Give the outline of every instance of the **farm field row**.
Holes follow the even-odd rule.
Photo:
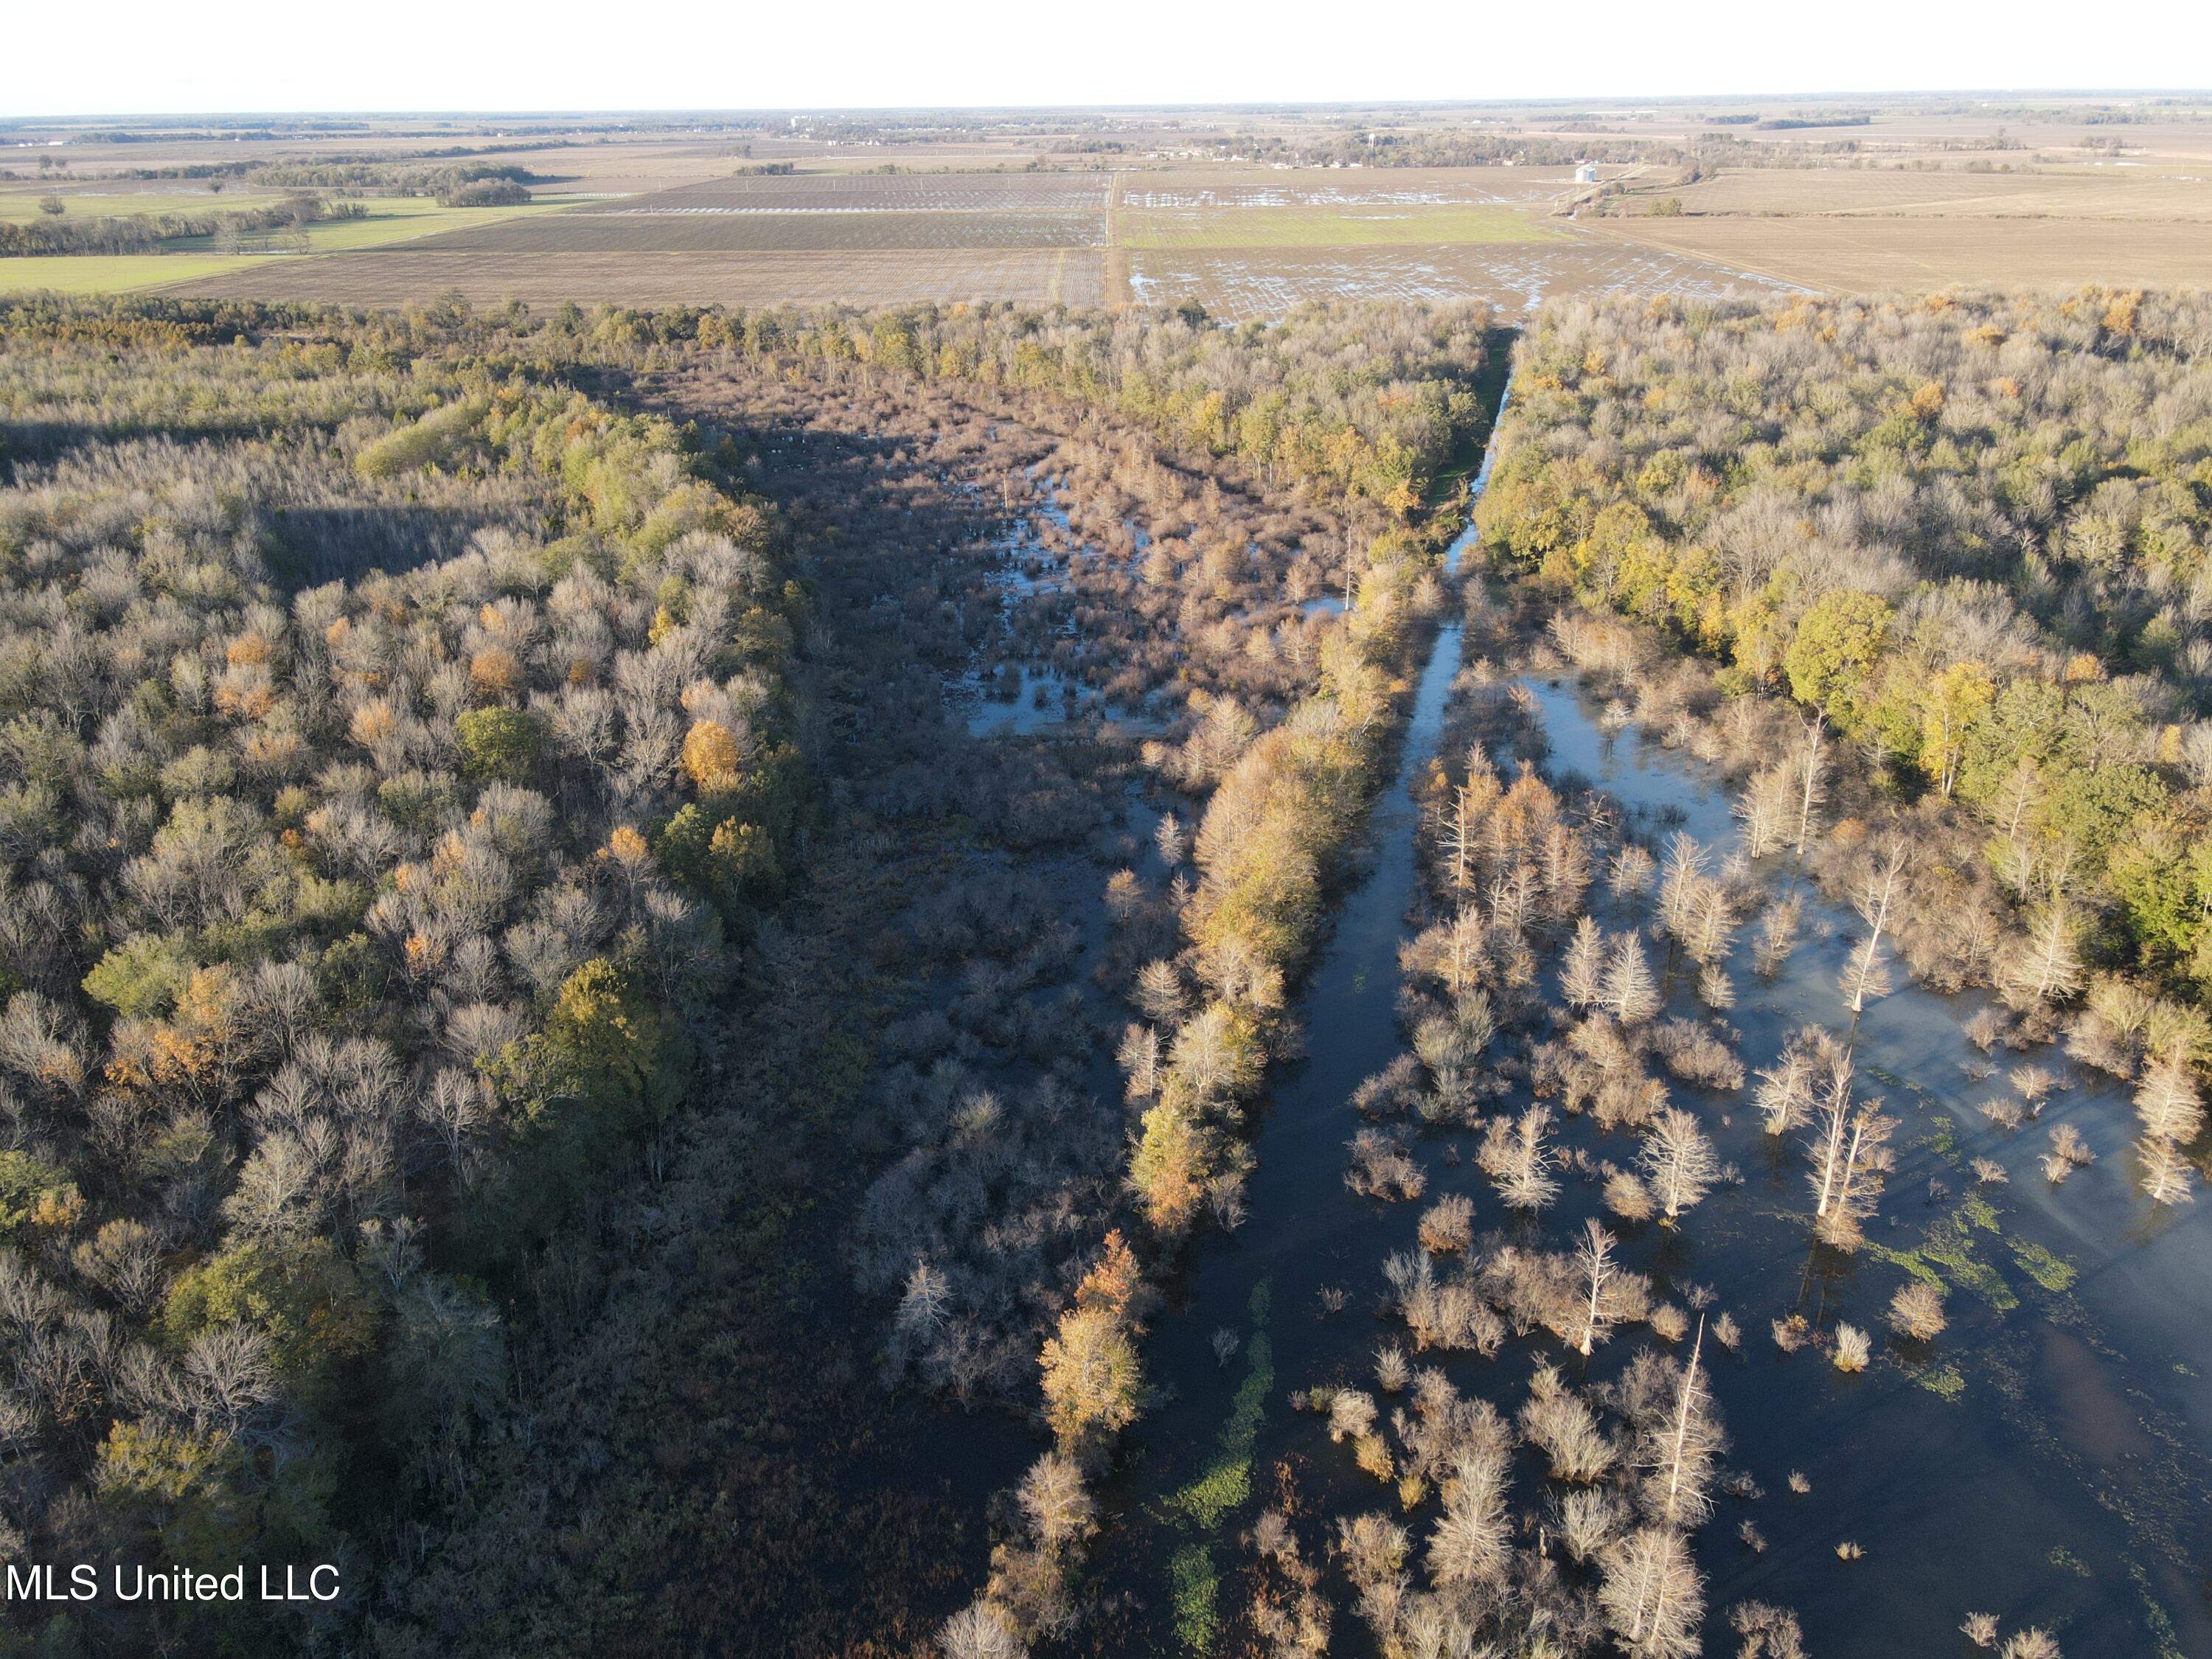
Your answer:
[[[1843,292],[1931,288],[1954,283],[2195,285],[2212,270],[2212,224],[1862,217],[1746,217],[1598,220],[1588,227],[1594,236],[1826,291]]]
[[[1130,172],[1121,175],[1119,204],[1127,210],[1200,210],[1424,204],[1547,204],[1573,183],[1571,168],[1461,167],[1457,168],[1266,171],[1215,169]]]
[[[2040,216],[2087,219],[2212,220],[2212,176],[2197,178],[2118,169],[1996,173],[1865,169],[1778,169],[1730,172],[1687,186],[1653,185],[1639,194],[1678,198],[1686,215],[1844,215],[1980,217]]]
[[[922,251],[845,250],[829,255],[799,252],[530,254],[425,251],[413,248],[360,255],[301,256],[240,263],[235,270],[186,274],[161,291],[275,300],[314,300],[369,306],[394,306],[456,289],[475,303],[491,306],[513,296],[539,307],[562,303],[769,305],[844,302],[866,306],[913,301],[1008,299],[1027,305],[1097,306],[1104,299],[1102,253],[1089,248]]]
[[[918,211],[836,212],[817,210],[799,212],[692,213],[567,213],[488,224],[474,220],[434,240],[434,251],[532,253],[648,253],[663,252],[915,250],[1099,246],[1104,243],[1104,221],[1101,213]]]
[[[1241,206],[1211,209],[1125,210],[1116,214],[1115,242],[1133,249],[1446,245],[1528,242],[1558,239],[1563,233],[1535,216],[1504,207],[1407,204],[1334,206]]]
[[[371,198],[367,218],[326,222],[308,227],[311,252],[334,252],[379,247],[469,227],[486,227],[514,220],[557,216],[571,204],[567,198],[539,198],[528,204],[494,208],[446,208],[428,198]]]
[[[1105,207],[1110,182],[1104,173],[1036,174],[1020,173],[743,175],[706,180],[599,205],[586,211],[599,213],[723,210],[873,211],[950,211],[1037,213],[1097,211]]]
[[[1561,234],[1543,241],[1413,247],[1132,250],[1128,285],[1139,303],[1169,303],[1195,297],[1211,313],[1238,320],[1278,317],[1304,301],[1335,298],[1433,300],[1474,298],[1496,305],[1506,317],[1531,315],[1547,298],[1601,290],[1709,297],[1734,289],[1786,286],[1770,277],[1731,269],[1696,256]]]
[[[580,145],[517,154],[548,192],[518,208],[447,209],[426,198],[368,198],[368,216],[311,226],[307,254],[227,255],[209,239],[176,244],[167,256],[0,260],[0,290],[223,292],[393,305],[458,286],[473,299],[744,304],[998,297],[1030,304],[1199,301],[1223,317],[1271,317],[1309,298],[1364,296],[1485,299],[1516,315],[1557,295],[1606,290],[1710,295],[1736,287],[1779,284],[1829,290],[1928,287],[1949,283],[2195,283],[2212,266],[2212,181],[2172,165],[1997,172],[1846,167],[1730,170],[1680,186],[1656,170],[1605,169],[1632,179],[1621,217],[1562,219],[1546,210],[1574,184],[1570,167],[1274,168],[1207,165],[1068,172],[862,172],[865,155],[836,153],[840,171],[733,175],[728,149],[672,143],[658,146]],[[74,178],[68,185],[70,215],[244,209],[278,199],[270,193]],[[0,191],[0,218],[25,218],[56,179]],[[603,196],[574,191],[648,161],[645,190]],[[1653,199],[1680,198],[1680,216],[1649,215]]]

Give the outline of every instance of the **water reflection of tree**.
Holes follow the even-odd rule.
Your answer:
[[[1826,1306],[1832,1301],[1838,1301],[1856,1285],[1860,1264],[1856,1254],[1814,1240],[1809,1244],[1793,1310],[1804,1315],[1815,1331],[1820,1328]]]

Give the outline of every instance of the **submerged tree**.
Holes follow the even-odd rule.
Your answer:
[[[1708,855],[1705,849],[1686,833],[1679,830],[1668,836],[1656,905],[1660,922],[1669,936],[1679,943],[1686,941],[1698,902],[1707,886]]]
[[[1622,935],[1616,944],[1603,981],[1601,1002],[1623,1024],[1635,1024],[1650,1020],[1662,1006],[1658,986],[1639,939],[1633,932]]]
[[[1669,1224],[1703,1199],[1718,1176],[1718,1164],[1711,1143],[1693,1114],[1672,1107],[1660,1114],[1650,1127],[1638,1161],[1647,1186],[1658,1203],[1662,1216]]]
[[[2073,906],[2063,899],[2053,899],[2032,915],[2028,933],[2000,960],[1996,986],[2012,1007],[2030,1009],[2064,1001],[2080,989],[2083,976],[2077,943],[2081,923]]]
[[[1578,923],[1577,931],[1564,953],[1560,974],[1561,994],[1570,1008],[1586,1012],[1605,1000],[1606,969],[1602,934],[1592,919],[1584,915]]]
[[[2156,1204],[2170,1205],[2191,1201],[2194,1170],[2179,1148],[2194,1139],[2203,1128],[2205,1115],[2197,1090],[2185,1066],[2177,1059],[2167,1059],[2147,1069],[2135,1097],[2135,1106],[2144,1129],[2137,1146],[2143,1190]]]
[[[1649,1282],[1642,1275],[1623,1268],[1614,1257],[1618,1242],[1596,1219],[1588,1218],[1574,1254],[1578,1281],[1577,1316],[1570,1329],[1569,1339],[1585,1359],[1608,1338],[1615,1322],[1641,1316],[1649,1304]]]
[[[1794,1043],[1785,1049],[1773,1066],[1759,1071],[1759,1085],[1754,1094],[1754,1104],[1761,1115],[1765,1133],[1780,1137],[1806,1122],[1814,1103],[1815,1069],[1812,1055],[1801,1045]]]
[[[1893,987],[1883,943],[1907,861],[1905,843],[1900,839],[1864,878],[1854,899],[1856,910],[1869,931],[1850,954],[1840,976],[1840,987],[1856,1020],[1868,1001],[1887,995]]]
[[[1807,726],[1805,745],[1793,762],[1796,807],[1793,838],[1794,853],[1801,863],[1804,859],[1807,845],[1817,823],[1817,811],[1826,799],[1826,769],[1823,749],[1825,716],[1818,715]]]
[[[1796,818],[1797,793],[1791,767],[1786,764],[1765,768],[1755,775],[1734,804],[1733,811],[1741,828],[1745,854],[1754,860],[1766,856],[1785,843]]]
[[[1496,1183],[1502,1199],[1512,1208],[1533,1213],[1549,1206],[1558,1195],[1560,1182],[1551,1172],[1556,1159],[1547,1140],[1552,1116],[1550,1109],[1540,1103],[1523,1111],[1517,1119],[1491,1119],[1478,1153],[1478,1162]]]
[[[1763,977],[1771,979],[1778,975],[1794,946],[1802,912],[1802,896],[1793,890],[1770,902],[1760,916],[1759,936],[1753,949],[1753,969]]]
[[[1684,1537],[1671,1527],[1656,1524],[1636,1531],[1617,1547],[1601,1583],[1600,1598],[1607,1622],[1625,1651],[1635,1659],[1693,1659],[1701,1650],[1699,1631],[1704,1608],[1704,1583]]]
[[[1496,1435],[1474,1434],[1455,1455],[1442,1490],[1442,1510],[1433,1529],[1427,1555],[1430,1573],[1439,1585],[1467,1585],[1495,1582],[1503,1577],[1509,1559],[1512,1522],[1504,1504],[1510,1468],[1510,1451],[1501,1426]]]
[[[1141,1362],[1121,1315],[1112,1307],[1075,1307],[1061,1315],[1057,1334],[1044,1343],[1041,1361],[1047,1415],[1062,1450],[1080,1460],[1091,1456],[1139,1415],[1143,1391]]]
[[[1711,1513],[1711,1486],[1715,1462],[1726,1443],[1701,1371],[1703,1324],[1701,1320],[1688,1362],[1680,1371],[1672,1390],[1660,1401],[1632,1401],[1642,1407],[1643,1436],[1637,1460],[1644,1477],[1639,1493],[1646,1512],[1669,1527],[1689,1528],[1701,1524]]]
[[[1863,1236],[1863,1221],[1874,1212],[1883,1177],[1893,1160],[1887,1143],[1897,1123],[1879,1110],[1879,1102],[1855,1102],[1850,1092],[1852,1066],[1846,1051],[1834,1059],[1814,1115],[1814,1133],[1808,1146],[1811,1164],[1808,1180],[1815,1200],[1814,1231],[1822,1242],[1838,1249],[1853,1249]]]

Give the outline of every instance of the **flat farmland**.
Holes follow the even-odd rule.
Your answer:
[[[1528,242],[1557,239],[1563,233],[1534,215],[1504,206],[1408,203],[1125,210],[1115,214],[1115,243],[1133,250],[1153,249],[1449,245]]]
[[[50,195],[58,195],[64,204],[65,219],[72,221],[167,214],[193,215],[238,212],[276,204],[284,198],[278,193],[241,191],[210,191],[204,185],[181,184],[135,185],[120,180],[112,187],[88,190],[80,184],[0,184],[0,222],[31,222],[46,217],[40,204]]]
[[[1463,205],[1548,205],[1572,184],[1572,169],[1487,167],[1419,169],[1190,170],[1123,173],[1117,200],[1128,211]]]
[[[1732,172],[1684,187],[1654,186],[1642,195],[1679,198],[1686,216],[1834,215],[1954,218],[2028,217],[2212,222],[2212,173],[2196,178],[2119,167],[2073,169],[2012,173],[1892,169],[1764,169]]]
[[[830,131],[624,131],[588,125],[544,137],[456,121],[453,137],[489,161],[529,168],[536,198],[526,208],[448,210],[425,198],[367,196],[368,217],[312,227],[307,253],[226,257],[206,239],[174,240],[167,257],[4,261],[0,289],[260,295],[389,306],[457,289],[482,303],[884,303],[993,297],[1028,304],[1200,302],[1222,317],[1264,318],[1322,297],[1474,298],[1519,316],[1553,296],[1601,290],[1709,295],[1746,286],[1887,289],[1962,283],[2202,283],[2212,259],[2212,128],[2180,123],[2096,131],[2066,121],[2009,129],[2027,148],[1996,136],[1996,122],[1921,112],[1848,131],[1866,161],[1914,160],[1923,166],[1722,167],[1691,184],[1667,161],[1601,167],[1620,216],[1564,216],[1553,209],[1587,192],[1570,166],[1286,167],[1185,156],[1190,119],[1113,131],[1129,165],[1109,171],[1103,155],[1053,154],[1037,137],[831,143]],[[238,145],[181,134],[114,152],[87,146],[69,173],[0,186],[0,220],[30,219],[48,189],[63,193],[72,221],[122,212],[216,212],[266,204],[275,191],[99,176],[126,162],[169,165],[233,159]],[[432,133],[372,131],[272,141],[268,152],[293,163],[407,154]],[[1697,111],[1624,112],[1619,131],[1698,127]],[[1762,143],[1826,143],[1840,128],[1758,131]],[[1990,171],[1962,167],[1977,133],[1990,139]],[[1535,112],[1513,120],[1532,138],[1548,129]],[[744,168],[787,161],[801,171],[769,175]],[[1648,210],[1679,198],[1680,216]]]
[[[1636,218],[1591,222],[1590,234],[1627,246],[1710,263],[1781,282],[1831,292],[1922,289],[1963,283],[2202,285],[2212,271],[2212,225],[2191,222],[1802,216],[1791,217]]]
[[[484,208],[446,208],[429,198],[383,198],[367,200],[365,217],[321,222],[307,228],[311,252],[319,253],[379,248],[396,243],[430,238],[464,228],[482,230],[517,220],[559,215],[567,204],[556,199],[538,198],[527,204]]]
[[[1711,296],[1738,289],[1783,286],[1764,274],[1731,268],[1700,256],[1583,236],[1577,232],[1545,240],[1455,246],[1130,251],[1128,282],[1133,298],[1146,304],[1170,304],[1194,297],[1212,313],[1239,320],[1277,317],[1303,301],[1338,297],[1415,300],[1474,299],[1491,302],[1509,316],[1528,314],[1553,296],[1595,291]]]
[[[161,286],[158,291],[268,300],[313,300],[373,307],[395,306],[455,289],[478,305],[495,305],[512,296],[540,307],[574,300],[579,304],[752,306],[842,302],[860,305],[1003,299],[1030,305],[1097,306],[1104,301],[1102,252],[1088,248],[946,251],[843,250],[830,253],[801,252],[528,254],[422,251],[422,244],[402,249],[271,258]]]
[[[430,251],[520,254],[791,251],[840,253],[848,251],[1051,248],[1103,246],[1103,215],[1024,211],[744,211],[637,208],[608,212],[572,212],[489,225],[471,224],[431,239],[423,246]]]
[[[1304,301],[1337,296],[1417,299],[1479,298],[1512,311],[1530,308],[1543,295],[1583,280],[1572,232],[1544,211],[1572,179],[1569,170],[1492,168],[1156,172],[1124,176],[1116,196],[1113,273],[1125,273],[1127,295],[1142,303],[1176,303],[1193,297],[1213,313],[1239,319],[1273,317]]]
[[[678,142],[601,140],[584,144],[518,151],[509,157],[564,192],[601,196],[636,196],[692,186],[730,182],[734,169],[748,165],[787,161],[802,169],[801,177],[840,176],[881,167],[888,159],[884,149],[829,145],[820,141],[749,137],[738,142],[724,137]],[[925,165],[933,167],[1022,167],[1030,157],[1008,144],[945,144],[929,145]]]
[[[743,175],[714,179],[588,208],[585,213],[806,212],[1103,213],[1111,182],[1104,173],[863,173]]]
[[[147,291],[212,293],[218,279],[267,262],[266,256],[191,255],[149,255],[40,256],[0,259],[0,293],[53,292],[73,295]]]

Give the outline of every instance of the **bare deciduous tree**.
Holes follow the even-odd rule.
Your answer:
[[[1662,1216],[1670,1224],[1703,1199],[1718,1176],[1718,1164],[1711,1146],[1693,1114],[1672,1107],[1658,1115],[1650,1125],[1638,1161],[1647,1187],[1659,1204]]]

